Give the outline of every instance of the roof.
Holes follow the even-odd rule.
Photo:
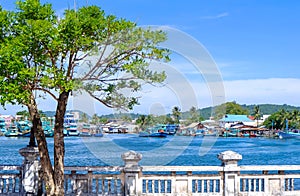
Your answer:
[[[247,115],[234,115],[228,114],[226,115],[221,119],[218,121],[225,122],[253,122],[253,120],[249,119]]]

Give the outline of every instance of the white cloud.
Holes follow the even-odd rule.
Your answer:
[[[231,101],[235,100],[239,103],[253,104],[260,103],[288,104],[298,106],[300,105],[300,88],[299,90],[300,83],[300,79],[294,78],[270,78],[266,79],[243,80],[227,81],[224,82],[227,101]]]
[[[225,17],[226,17],[230,14],[227,12],[222,12],[224,13],[220,13],[216,15],[206,16],[202,16],[201,19],[217,19]]]
[[[184,111],[188,110],[193,106],[201,108],[212,106],[212,96],[207,84],[203,80],[199,81],[192,81],[180,76],[180,75],[175,75],[167,81],[167,85],[164,87],[159,87],[148,86],[139,94],[143,97],[140,100],[141,105],[135,107],[133,112],[140,113],[144,113],[165,114],[170,113],[174,106],[179,106]],[[265,103],[276,104],[287,104],[296,106],[300,106],[300,88],[299,90],[300,83],[300,79],[296,78],[269,78],[265,79],[240,80],[230,81],[225,81],[223,82],[225,89],[225,101],[235,101],[240,104],[261,104]],[[95,110],[99,115],[104,114],[112,113],[117,111],[105,107],[100,104],[95,104]],[[15,114],[16,111],[25,110],[26,108],[8,106],[6,111],[0,110],[0,114]],[[45,111],[50,109],[54,110],[55,108],[54,104],[50,104],[50,102],[45,100],[44,102],[40,100],[40,109]],[[74,101],[73,106],[70,103],[68,109],[79,108]],[[212,83],[210,86],[214,86]],[[217,89],[212,89],[213,91]]]

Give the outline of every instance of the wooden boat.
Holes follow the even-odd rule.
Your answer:
[[[93,135],[89,132],[80,132],[79,136],[82,137],[90,137]]]
[[[0,119],[0,132],[5,133],[7,131],[6,126],[5,119],[1,118]]]
[[[50,130],[44,130],[44,133],[45,137],[53,137],[54,136],[54,132],[51,128]]]
[[[24,137],[30,137],[31,127],[30,123],[28,122],[30,121],[20,121],[16,123],[17,128],[19,132],[19,136]]]
[[[42,121],[42,127],[44,131],[45,137],[52,137],[54,136],[54,132],[53,128],[50,123],[49,121]]]
[[[92,136],[91,131],[90,125],[88,124],[83,124],[83,126],[81,130],[80,135],[82,137],[91,137]]]
[[[198,131],[197,129],[194,136],[197,137],[203,137],[204,135],[204,131],[206,130],[200,129]]]
[[[148,128],[144,131],[139,134],[139,137],[158,137],[163,138],[168,137],[166,136],[170,134],[166,132],[164,128],[166,128],[161,126],[162,125],[158,125],[153,127]]]
[[[141,132],[139,135],[139,137],[156,137],[163,138],[167,137],[168,134],[163,132],[150,133],[148,132]]]
[[[80,134],[79,130],[78,132],[77,124],[70,124],[68,128],[67,127],[68,135],[69,136],[79,136]]]
[[[20,133],[17,126],[15,125],[11,125],[5,133],[4,135],[7,137],[19,137],[20,135]]]
[[[92,135],[95,137],[103,137],[103,133],[96,133]]]
[[[279,138],[282,139],[288,139],[292,138],[296,139],[300,139],[300,130],[287,130],[283,131],[279,131],[278,134]]]

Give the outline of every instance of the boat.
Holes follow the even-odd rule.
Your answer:
[[[217,137],[218,135],[217,131],[212,131],[208,130],[208,131],[203,132],[203,137]]]
[[[92,135],[95,137],[103,137],[104,136],[103,133],[96,133]]]
[[[100,127],[97,127],[94,134],[92,135],[95,137],[103,137],[104,136],[102,127],[98,126]]]
[[[159,124],[155,125],[152,129],[157,130],[163,130],[165,134],[166,133],[168,135],[175,135],[176,133],[179,129],[179,125],[175,124]]]
[[[79,136],[82,137],[90,137],[93,135],[89,132],[80,132]]]
[[[42,122],[42,128],[44,131],[45,138],[46,137],[52,137],[54,136],[54,132],[53,127],[52,127],[50,122],[45,120],[43,121]]]
[[[64,126],[63,132],[64,136],[68,136],[68,131]]]
[[[167,133],[162,129],[157,130],[157,126],[155,127],[154,127],[146,129],[146,131],[140,132],[139,137],[158,137],[163,138],[167,137],[168,133]]]
[[[68,133],[68,136],[79,136],[80,134],[79,130],[78,132],[77,124],[70,124],[67,129]]]
[[[83,124],[80,134],[81,137],[91,137],[92,136],[91,131],[91,129],[90,124]]]
[[[71,113],[67,113],[64,118],[64,135],[67,136],[78,136],[80,135],[80,131],[79,133],[77,125],[77,120],[75,119],[74,114]]]
[[[150,133],[148,132],[141,132],[139,135],[139,137],[156,137],[163,138],[167,137],[168,134],[163,132]]]
[[[6,137],[19,137],[20,135],[19,129],[18,129],[17,125],[11,125],[4,134]]]
[[[28,137],[30,137],[31,127],[30,123],[28,122],[30,121],[18,121],[16,124],[17,128],[19,132],[19,136]]]
[[[167,124],[165,127],[165,133],[167,133],[169,135],[175,135],[179,129],[179,125],[177,124]]]
[[[202,129],[198,129],[197,131],[196,129],[194,136],[197,137],[203,137],[204,135],[204,131],[206,131]]]
[[[300,139],[300,130],[294,129],[296,130],[288,130],[280,131],[277,133],[279,138],[282,139],[288,139],[292,138],[296,139]]]
[[[5,119],[1,118],[0,119],[0,132],[5,133],[7,131],[6,126]]]

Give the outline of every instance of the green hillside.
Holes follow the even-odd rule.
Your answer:
[[[281,105],[272,104],[268,104],[248,105],[244,104],[239,106],[247,110],[248,110],[250,115],[254,113],[254,107],[258,105],[260,109],[260,113],[264,115],[269,115],[274,113],[282,109],[286,110],[287,111],[299,110],[300,112],[300,107],[293,106],[285,104]],[[131,113],[117,113],[119,114],[114,114],[104,115],[98,114],[98,116],[102,118],[113,119],[117,119],[121,118],[125,116],[129,116],[132,119],[136,119],[141,115],[143,114]],[[205,107],[207,108],[198,109],[198,111],[203,118],[208,120],[212,113],[212,107]],[[189,116],[189,111],[184,111],[186,112],[182,112],[181,118],[186,120]],[[45,111],[43,113],[50,117],[55,115],[54,111]],[[77,111],[81,113],[79,114],[82,115],[82,111]],[[71,111],[66,111],[69,112],[73,112]],[[88,118],[90,118],[89,115]]]

